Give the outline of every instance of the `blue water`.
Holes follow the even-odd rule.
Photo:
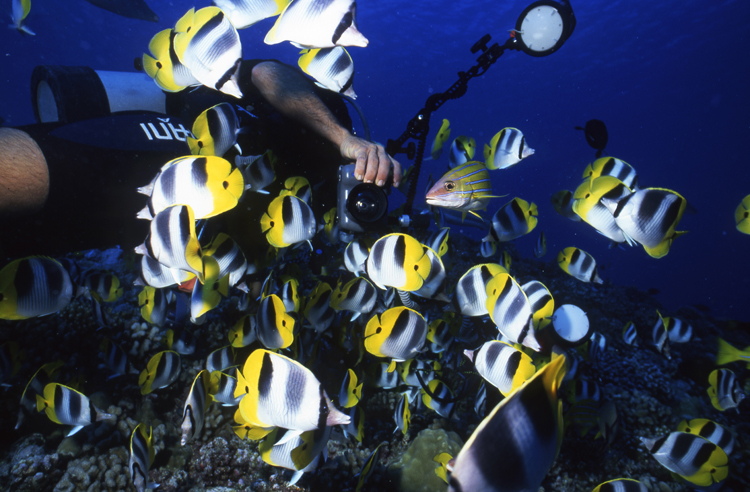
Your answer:
[[[631,0],[627,1],[572,1],[578,23],[574,33],[561,50],[546,58],[534,58],[518,52],[507,52],[483,77],[472,80],[466,97],[446,103],[432,119],[433,135],[443,118],[449,118],[454,135],[474,136],[480,149],[503,127],[521,128],[536,154],[510,170],[492,172],[495,192],[511,196],[491,203],[489,213],[515,195],[539,205],[539,225],[533,233],[515,241],[521,253],[530,257],[540,229],[548,235],[548,262],[564,247],[576,246],[590,252],[604,268],[602,277],[616,284],[658,289],[668,315],[682,305],[697,303],[710,307],[714,316],[750,320],[744,303],[750,290],[750,238],[734,228],[733,211],[750,189],[746,144],[750,139],[750,98],[747,87],[750,65],[746,43],[750,41],[750,3],[738,0],[720,2]],[[354,85],[377,142],[398,137],[431,93],[446,90],[456,79],[457,72],[474,65],[469,47],[486,32],[502,45],[526,1],[478,1],[466,2],[363,0],[358,3],[358,25],[370,42],[369,48],[350,48],[357,72]],[[157,24],[122,18],[81,1],[34,0],[27,24],[38,35],[23,37],[12,29],[0,29],[0,116],[11,126],[33,122],[28,84],[32,69],[38,64],[87,65],[99,70],[133,71],[133,58],[141,55],[154,33],[171,26],[189,8],[207,6],[208,2],[148,2],[162,20]],[[575,189],[585,166],[594,159],[594,151],[573,127],[593,118],[606,121],[610,136],[607,153],[631,163],[638,172],[640,185],[673,189],[686,197],[699,213],[683,217],[680,228],[691,232],[676,240],[666,258],[652,259],[641,248],[608,249],[608,241],[585,224],[573,223],[555,214],[548,197],[560,189]],[[245,58],[276,58],[295,65],[298,51],[289,45],[265,46],[262,41],[273,20],[267,20],[241,32]],[[443,174],[445,161],[427,162],[422,176]]]

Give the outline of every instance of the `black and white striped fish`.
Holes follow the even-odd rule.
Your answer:
[[[708,487],[714,484],[725,480],[728,475],[728,458],[725,452],[717,445],[697,435],[681,432],[673,432],[658,439],[640,438],[642,442],[656,460],[667,469],[683,478],[692,484],[699,487]]]
[[[500,332],[515,343],[519,343],[538,352],[541,348],[534,332],[531,306],[525,293],[513,277],[506,273],[500,273],[488,282],[486,289],[487,297],[486,306],[492,320]]]

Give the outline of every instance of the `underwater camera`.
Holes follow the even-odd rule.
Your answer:
[[[385,186],[381,188],[372,183],[364,183],[357,180],[354,174],[356,164],[350,164],[339,167],[337,212],[341,229],[353,232],[363,232],[381,227],[387,224],[388,208],[388,195],[391,189],[392,177],[388,180]]]

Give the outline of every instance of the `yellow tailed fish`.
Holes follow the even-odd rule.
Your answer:
[[[264,438],[273,431],[276,427],[264,427],[256,425],[246,421],[242,415],[241,411],[239,408],[235,411],[234,420],[239,425],[233,426],[233,430],[238,437],[242,440],[248,440],[257,441]],[[244,397],[245,393],[235,390],[235,393],[240,400]]]
[[[153,429],[140,422],[132,432],[130,440],[130,448],[129,469],[132,482],[137,492],[143,492],[148,489],[157,488],[159,484],[149,483],[148,472],[155,459],[155,451],[153,443]]]
[[[367,273],[371,280],[381,289],[385,290],[386,287],[393,287],[400,290],[410,292],[420,289],[424,281],[430,274],[431,264],[430,259],[426,252],[426,247],[414,238],[405,234],[393,233],[382,237],[372,246],[366,264]]]
[[[228,334],[230,345],[236,348],[241,348],[249,345],[257,339],[256,330],[256,317],[250,314],[246,314],[240,318],[230,330]]]
[[[473,159],[476,151],[476,143],[474,138],[461,135],[453,140],[450,147],[449,162],[449,167],[454,168],[465,164]]]
[[[583,174],[583,179],[588,181],[589,183],[593,183],[593,180],[601,176],[612,176],[625,184],[630,190],[638,190],[637,179],[637,173],[631,165],[619,159],[612,157],[602,157],[587,166]]]
[[[409,407],[409,402],[406,396],[406,394],[402,393],[395,407],[394,415],[394,419],[396,426],[394,433],[400,430],[404,436],[407,434],[409,425],[410,424],[411,414]]]
[[[97,272],[84,275],[84,286],[89,294],[98,302],[115,302],[122,296],[124,289],[121,285],[118,277],[110,273]]]
[[[155,390],[163,388],[169,385],[175,381],[179,375],[181,368],[181,360],[179,354],[173,351],[163,351],[154,355],[149,361],[146,368],[140,373],[139,380],[142,395],[148,394]]]
[[[482,241],[508,242],[529,233],[536,227],[538,221],[537,216],[537,207],[535,203],[530,204],[521,198],[516,197],[501,207],[492,217],[492,222],[489,233]]]
[[[220,279],[229,274],[228,285],[231,287],[236,285],[240,282],[247,272],[248,268],[248,263],[243,253],[238,244],[227,235],[223,233],[219,233],[203,251],[205,255],[213,258],[218,262],[220,269],[218,277]]]
[[[359,477],[355,492],[361,492],[362,488],[366,482],[373,472],[375,467],[378,463],[380,455],[380,448],[387,442],[381,442],[375,449],[365,461],[361,470],[359,474],[354,477]]]
[[[288,195],[295,196],[303,201],[310,206],[311,194],[311,187],[309,181],[304,176],[295,176],[287,179],[284,184],[284,189],[280,190],[279,196],[284,196]]]
[[[270,149],[263,154],[255,156],[235,156],[235,164],[242,173],[244,178],[246,191],[263,194],[269,194],[264,188],[274,182],[276,178],[274,168],[279,160]]]
[[[680,476],[694,486],[707,487],[725,480],[728,475],[728,458],[725,452],[717,445],[697,435],[681,432],[674,432],[657,439],[639,437],[643,444],[660,464],[670,471]]]
[[[448,453],[441,453],[433,457],[433,461],[440,464],[441,466],[434,469],[434,473],[440,478],[447,484],[448,482],[447,473],[447,464],[454,458]]]
[[[36,35],[33,31],[25,25],[25,21],[31,9],[31,0],[12,0],[12,13],[11,15],[13,24],[8,27],[15,28],[22,34]]]
[[[151,56],[144,52],[142,59],[144,69],[161,89],[167,92],[178,92],[188,87],[201,85],[199,81],[194,77],[190,71],[179,59],[174,49],[174,38],[177,33],[171,29],[166,29],[156,34],[149,43],[149,49]]]
[[[285,434],[290,432],[278,428],[273,430],[264,441],[260,443],[258,450],[264,462],[273,466],[294,470],[294,473],[288,484],[295,485],[304,472],[313,472],[318,467],[321,455],[327,456],[326,446],[330,436],[331,430],[328,426],[320,429],[305,432],[291,439]]]
[[[67,436],[72,436],[84,427],[98,421],[115,419],[113,415],[105,413],[92,404],[86,396],[70,387],[55,383],[49,383],[44,388],[42,395],[36,395],[37,411],[44,411],[49,419],[57,424],[74,426]]]
[[[460,451],[453,465],[448,468],[451,473],[448,492],[476,490],[501,490],[498,485],[510,476],[514,477],[514,490],[537,490],[559,453],[563,435],[562,402],[558,397],[558,390],[565,373],[565,357],[558,357],[548,364],[511,395],[498,404],[476,429]],[[514,431],[521,428],[526,431],[520,434]],[[493,456],[492,460],[483,459],[488,455]]]
[[[60,262],[51,258],[38,256],[34,256],[15,260],[4,266],[0,272],[0,319],[15,320],[47,315],[64,309],[77,292],[68,273]]]
[[[542,232],[541,230],[539,238],[534,249],[534,256],[537,258],[541,258],[546,254],[547,248],[546,237],[543,230]]]
[[[736,361],[745,362],[748,369],[750,369],[750,345],[741,350],[736,348],[724,340],[720,338],[717,340],[718,346],[716,357],[716,365],[725,365]]]
[[[598,485],[592,492],[648,492],[648,488],[637,480],[625,478],[618,478],[620,479],[609,480]]]
[[[737,229],[741,232],[745,234],[750,234],[750,194],[742,200],[738,206],[735,211],[735,221]]]
[[[444,144],[448,141],[451,132],[449,120],[443,119],[441,126],[436,135],[432,145],[431,152],[431,159],[436,160],[441,156]]]
[[[706,390],[709,396],[712,404],[716,409],[722,412],[729,409],[735,408],[739,414],[739,405],[746,396],[740,386],[739,381],[733,371],[726,369],[716,369],[710,373],[708,380],[710,387]]]

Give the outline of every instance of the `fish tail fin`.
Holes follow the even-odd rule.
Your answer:
[[[736,348],[721,338],[718,338],[718,347],[716,357],[716,364],[720,366],[727,364],[740,359],[740,350]]]

